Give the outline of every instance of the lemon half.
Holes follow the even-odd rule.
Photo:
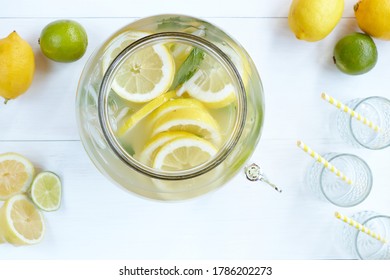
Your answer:
[[[13,195],[26,191],[30,185],[32,181],[34,174],[34,168],[32,164],[29,160],[22,156],[16,153],[6,153],[0,155],[0,200],[5,200]]]
[[[8,199],[0,209],[0,232],[6,241],[14,245],[31,245],[40,242],[44,236],[45,228],[43,217],[39,210],[35,206],[25,195],[18,194]]]

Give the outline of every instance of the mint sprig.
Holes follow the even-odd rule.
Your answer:
[[[192,50],[188,56],[179,68],[176,74],[173,82],[171,86],[171,90],[175,89],[180,85],[189,80],[195,73],[199,68],[200,63],[201,63],[204,58],[204,51],[196,47],[192,49]]]

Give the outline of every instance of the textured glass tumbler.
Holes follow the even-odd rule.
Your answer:
[[[376,239],[369,235],[363,232],[358,230],[354,227],[344,223],[342,223],[341,228],[340,241],[352,258],[357,258],[367,260],[390,260],[390,246],[389,242],[385,243]],[[371,211],[363,211],[353,214],[351,218],[365,227],[378,234],[384,239],[388,241],[390,240],[390,216],[381,215]]]
[[[334,173],[327,169],[324,165],[317,161],[311,166],[306,174],[306,179],[307,183],[316,196],[322,200],[326,200],[340,207],[351,207],[360,203],[366,199],[371,190],[373,180],[371,170],[364,160],[352,154],[345,154],[329,153],[322,156],[326,159],[326,160],[342,172],[347,178],[351,180],[351,184],[350,184],[343,180]]]
[[[346,105],[353,110],[373,123],[371,127],[361,121],[342,111],[339,111],[336,116],[337,129],[343,139],[354,146],[362,147],[373,150],[382,149],[390,146],[390,100],[382,97],[373,96],[368,98],[351,100]]]

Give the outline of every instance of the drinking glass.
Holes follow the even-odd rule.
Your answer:
[[[308,185],[315,195],[322,200],[328,201],[337,206],[344,207],[351,207],[360,203],[366,199],[371,190],[373,180],[371,170],[365,161],[358,156],[350,154],[329,153],[322,156],[326,159],[326,160],[342,172],[353,183],[349,184],[334,173],[329,170],[321,163],[317,161],[311,166],[306,174],[307,178],[306,179]]]
[[[357,258],[365,260],[390,260],[390,247],[388,242],[386,243],[379,240],[365,233],[346,223],[342,223],[339,238],[344,249],[349,253],[352,258]],[[390,216],[382,215],[372,211],[360,211],[351,216],[351,219],[361,224],[375,233],[380,235],[385,240],[389,241],[390,237]]]
[[[352,116],[342,111],[339,111],[336,116],[337,129],[341,137],[349,143],[358,147],[362,147],[373,150],[384,149],[390,145],[390,100],[383,97],[375,96],[359,99],[354,99],[346,103],[346,105],[353,110],[370,121],[375,125],[379,127],[378,131]]]

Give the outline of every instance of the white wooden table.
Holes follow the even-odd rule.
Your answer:
[[[47,230],[43,243],[28,247],[0,246],[0,259],[273,259],[333,259],[350,258],[333,243],[334,228],[339,222],[332,216],[336,209],[347,215],[360,210],[370,209],[390,215],[390,149],[379,151],[369,151],[348,146],[332,131],[333,126],[328,119],[335,109],[321,100],[320,94],[324,91],[343,101],[358,97],[377,95],[390,97],[389,71],[390,67],[390,42],[376,41],[379,54],[378,63],[372,71],[362,76],[347,76],[336,69],[332,61],[333,47],[338,39],[345,34],[358,30],[352,9],[355,0],[346,0],[344,16],[332,34],[320,42],[310,43],[297,40],[288,28],[287,17],[290,1],[284,0],[197,1],[123,0],[103,1],[73,0],[63,1],[35,0],[16,0],[3,3],[0,13],[0,38],[15,30],[33,46],[36,56],[36,75],[32,86],[26,94],[6,105],[0,104],[0,153],[14,151],[29,157],[37,167],[54,171],[63,179],[63,202],[59,211],[45,214]],[[161,13],[181,13],[203,18],[219,26],[240,42],[249,52],[258,68],[265,88],[266,116],[262,138],[250,161],[261,164],[268,176],[284,190],[281,195],[265,185],[247,181],[242,172],[221,189],[190,201],[171,203],[147,200],[129,193],[112,183],[99,173],[87,156],[79,139],[75,118],[75,94],[79,77],[86,61],[95,48],[117,29],[138,18]],[[321,153],[333,151],[354,153],[364,158],[373,170],[374,184],[372,192],[366,201],[353,208],[341,209],[313,197],[304,184],[304,173],[312,160],[294,145],[299,138]],[[76,63],[64,64],[49,61],[41,55],[37,41],[41,30],[49,22],[62,18],[76,19],[85,27],[89,36],[89,45],[86,55]]]

